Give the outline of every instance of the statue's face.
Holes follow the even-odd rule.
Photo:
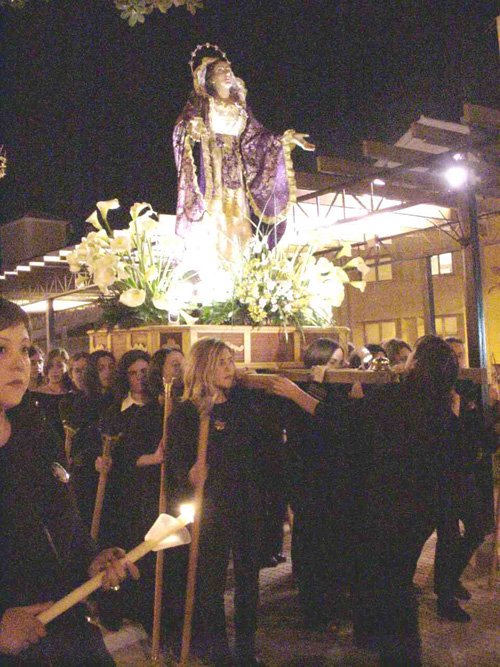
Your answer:
[[[214,68],[211,77],[211,82],[213,86],[218,93],[222,91],[224,92],[229,90],[232,86],[234,82],[234,75],[230,65],[226,62],[218,62]]]

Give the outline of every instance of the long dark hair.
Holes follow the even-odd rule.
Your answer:
[[[326,338],[318,338],[309,345],[306,349],[303,356],[303,360],[305,368],[310,368],[317,365],[326,365],[330,360],[335,351],[340,348],[343,350],[345,359],[345,353],[341,345],[332,339]]]
[[[166,358],[173,352],[183,353],[180,349],[173,347],[165,347],[156,351],[152,356],[148,370],[148,392],[152,398],[156,399],[164,393],[163,374],[163,368]]]
[[[115,380],[112,390],[116,401],[121,401],[126,397],[130,389],[130,385],[128,377],[128,370],[132,364],[139,360],[143,360],[149,363],[151,358],[149,354],[142,350],[130,350],[123,355],[118,363]]]
[[[413,408],[412,412],[415,420],[420,422],[419,430],[438,430],[447,420],[451,413],[452,390],[457,380],[459,368],[455,354],[448,344],[440,337],[429,334],[424,336],[417,342],[413,358],[414,364],[408,374],[405,385],[411,396]]]
[[[102,396],[103,388],[100,382],[99,378],[98,363],[101,358],[108,357],[115,362],[115,357],[110,351],[104,350],[98,350],[91,353],[88,358],[88,364],[86,369],[84,378],[85,392],[90,398],[98,398]]]

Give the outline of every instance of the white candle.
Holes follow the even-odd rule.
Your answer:
[[[121,560],[131,562],[135,562],[151,551],[176,545],[168,542],[168,538],[181,532],[185,526],[193,521],[194,511],[192,506],[185,505],[181,507],[181,515],[176,518],[161,514],[146,536],[145,541],[140,544],[127,553]],[[75,605],[82,601],[102,586],[105,572],[102,571],[55,603],[48,609],[40,613],[37,618],[45,625]],[[168,526],[165,527],[165,517],[169,517]],[[177,543],[186,543],[186,540]]]

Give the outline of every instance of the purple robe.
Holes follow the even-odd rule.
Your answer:
[[[241,106],[246,119],[243,131],[239,136],[213,135],[216,145],[225,146],[222,157],[221,182],[223,191],[244,188],[249,206],[259,221],[268,224],[280,223],[277,236],[281,237],[285,226],[284,221],[291,205],[295,202],[296,188],[290,152],[293,147],[286,137],[272,134],[256,120],[248,106],[244,102]],[[211,151],[201,148],[199,165],[194,164],[193,147],[194,141],[188,134],[189,121],[200,116],[209,128],[209,100],[198,96],[193,96],[187,104],[178,120],[174,130],[173,141],[178,177],[178,191],[176,232],[181,236],[187,236],[195,223],[201,221],[207,209],[207,201],[213,193],[207,192],[210,182],[206,175],[212,174],[214,166]]]

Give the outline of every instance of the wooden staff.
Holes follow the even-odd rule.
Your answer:
[[[63,422],[64,433],[65,433],[64,449],[67,463],[71,465],[71,458],[73,439],[76,434],[77,430],[71,426],[66,422]]]
[[[103,434],[103,445],[102,456],[103,466],[100,472],[91,527],[90,534],[94,541],[97,541],[99,532],[103,505],[107,481],[108,472],[107,463],[109,462],[112,449],[112,447],[119,439],[122,435],[112,436]]]
[[[494,534],[492,559],[490,569],[488,584],[489,590],[494,587],[496,580],[498,565],[498,553],[500,538],[500,490],[499,488],[497,495],[494,514],[495,520]]]
[[[204,484],[198,484],[195,488],[195,518],[193,526],[190,550],[187,582],[181,653],[179,667],[187,667],[191,643],[192,621],[193,617],[197,567],[198,560],[200,531],[202,515]],[[197,466],[202,470],[206,465],[206,461],[210,419],[210,415],[206,413],[200,416],[200,422],[198,443]]]
[[[156,663],[160,661],[160,646],[162,605],[163,587],[164,552],[159,550],[156,556],[155,579],[154,604],[153,613],[152,646],[152,661]],[[164,395],[163,432],[162,431],[164,448],[166,448],[168,433],[167,434],[168,419],[171,413],[173,405],[172,396],[172,382],[165,382],[164,387]],[[166,470],[166,450],[161,464],[160,471],[159,506],[159,514],[166,513],[166,482],[165,478]]]

